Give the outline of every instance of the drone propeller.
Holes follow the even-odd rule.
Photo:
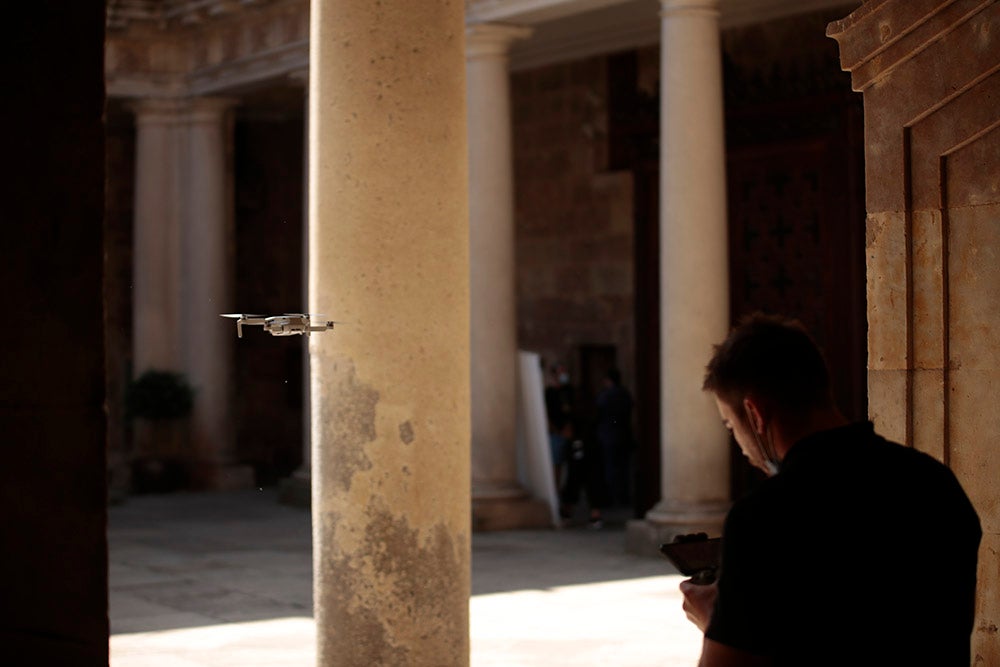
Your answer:
[[[220,316],[230,318],[239,319],[252,318],[256,318],[265,317],[262,315],[251,314],[233,313],[228,313],[226,314],[220,314]]]

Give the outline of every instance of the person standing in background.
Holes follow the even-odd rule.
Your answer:
[[[563,474],[569,455],[568,449],[573,433],[574,393],[569,374],[565,366],[558,363],[551,368],[544,394],[546,409],[551,457],[557,492],[561,489]]]
[[[626,505],[630,502],[631,478],[630,469],[631,455],[634,448],[631,420],[633,401],[631,394],[622,384],[620,371],[616,368],[611,368],[606,373],[603,380],[603,388],[596,398],[597,415],[596,424],[596,437],[603,459],[605,480],[612,504]]]

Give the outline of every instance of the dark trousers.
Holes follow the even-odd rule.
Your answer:
[[[582,494],[586,496],[588,505],[592,510],[607,507],[609,501],[605,477],[602,453],[596,443],[588,440],[573,440],[568,448],[567,473],[560,495],[560,500],[563,505],[572,506],[578,503]]]

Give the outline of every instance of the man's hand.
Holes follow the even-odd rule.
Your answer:
[[[691,578],[680,583],[680,589],[684,597],[683,607],[688,619],[704,632],[710,620],[718,590],[716,584],[707,585],[694,583]]]

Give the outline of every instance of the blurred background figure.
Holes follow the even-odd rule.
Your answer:
[[[635,445],[631,423],[633,400],[629,391],[622,385],[620,371],[616,368],[611,368],[606,373],[603,380],[603,388],[596,398],[597,415],[596,422],[596,438],[600,454],[603,459],[603,471],[610,502],[615,505],[628,505],[631,499],[631,455]]]
[[[561,489],[565,467],[568,455],[568,444],[572,435],[572,421],[574,406],[574,393],[569,374],[565,366],[561,364],[556,364],[551,367],[547,380],[545,391],[545,398],[550,448],[557,492]]]

